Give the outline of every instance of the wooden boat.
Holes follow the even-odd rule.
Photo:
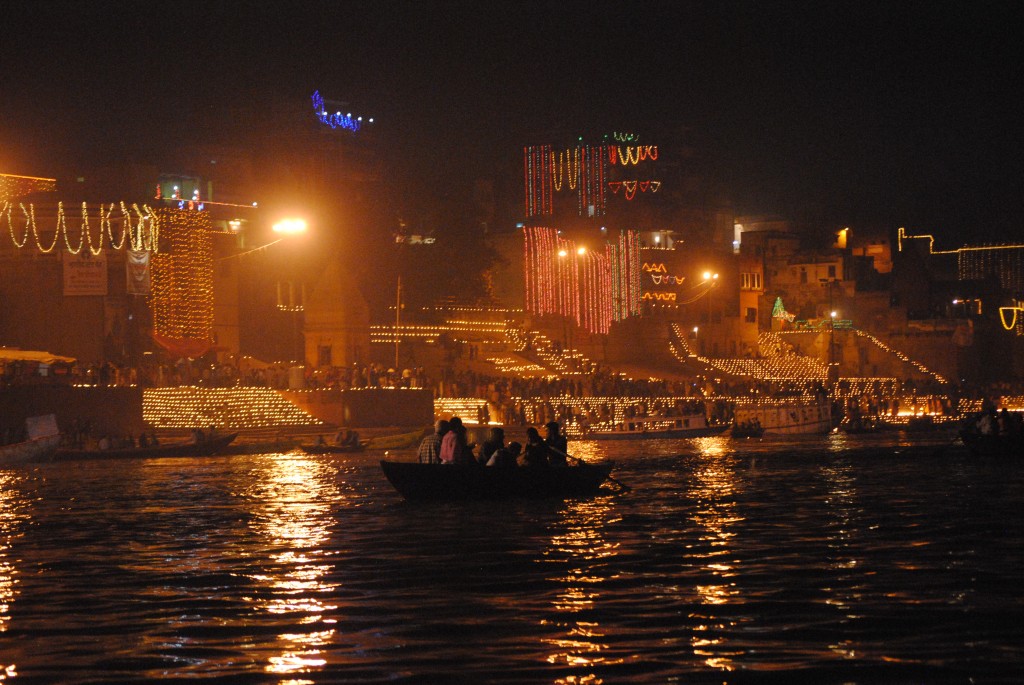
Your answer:
[[[7,445],[0,446],[0,466],[46,461],[52,458],[58,447],[61,439],[55,416],[51,415],[32,417],[26,419],[27,440]]]
[[[612,462],[548,468],[526,467],[505,468],[468,465],[421,464],[417,462],[399,462],[382,460],[381,465],[385,475],[395,488],[408,500],[468,500],[530,498],[567,498],[594,495],[610,474]]]
[[[60,435],[52,435],[50,436],[43,436],[8,445],[0,446],[0,466],[46,461],[52,458],[60,443]]]
[[[581,439],[632,439],[693,438],[714,436],[724,432],[729,426],[708,426],[705,416],[701,414],[679,416],[654,416],[630,418],[614,424],[598,424],[583,435]]]
[[[69,460],[98,458],[103,459],[136,458],[160,458],[183,457],[212,456],[218,454],[234,441],[238,434],[232,433],[208,438],[199,442],[189,441],[155,445],[143,447],[133,447],[106,449],[58,449],[55,456],[56,460]]]
[[[982,457],[1009,457],[1020,458],[1024,457],[1024,435],[1019,434],[1013,435],[983,435],[973,430],[961,430],[960,435],[961,439],[972,455]]]
[[[300,445],[300,449],[307,454],[351,453],[366,451],[368,442],[361,442],[357,445],[348,445],[326,444],[318,445],[314,444],[310,445]]]
[[[798,400],[784,401],[771,400],[763,402],[737,404],[734,410],[734,419],[737,424],[757,424],[761,426],[764,435],[817,434],[825,434],[832,430],[831,406],[828,401]]]

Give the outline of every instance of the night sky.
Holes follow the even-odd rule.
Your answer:
[[[243,107],[253,116],[287,102],[307,102],[313,90],[351,103],[352,112],[374,117],[402,173],[434,183],[502,173],[524,144],[549,142],[551,130],[589,135],[612,131],[654,132],[687,126],[701,149],[701,164],[726,186],[738,213],[773,214],[824,226],[835,224],[936,232],[942,241],[1024,239],[1024,161],[1019,107],[1024,53],[1024,3],[552,2],[53,3],[0,0],[0,168],[2,172],[47,175],[123,157],[145,159],[175,145],[218,136]]]

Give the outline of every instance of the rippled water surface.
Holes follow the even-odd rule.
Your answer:
[[[580,456],[616,459],[614,475],[633,490],[580,501],[416,504],[403,502],[381,475],[377,453],[312,457],[297,453],[181,460],[97,461],[0,470],[0,679],[15,683],[140,682],[158,679],[250,683],[590,683],[741,682],[916,683],[1020,682],[1024,674],[1024,524],[1024,462],[978,461],[940,439],[930,446],[902,444],[897,437],[861,441],[838,437],[799,440],[733,442],[728,439],[573,444]]]

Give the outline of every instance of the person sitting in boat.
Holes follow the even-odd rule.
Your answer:
[[[449,421],[440,418],[435,424],[435,428],[434,433],[425,437],[421,442],[418,451],[418,455],[419,463],[436,464],[442,463],[440,457],[441,447],[443,438],[450,430]]]
[[[553,466],[567,466],[567,440],[560,430],[560,426],[556,421],[552,421],[545,425],[546,433],[546,437],[544,441],[548,448],[548,455],[549,463]]]
[[[536,428],[532,427],[527,429],[527,443],[524,448],[521,456],[518,461],[521,466],[528,467],[546,467],[550,465],[548,457],[549,450],[547,444],[544,442]]]
[[[314,442],[314,446],[321,447],[327,445],[322,434],[318,434]]]
[[[487,466],[495,466],[501,468],[517,467],[518,463],[518,459],[523,447],[519,442],[513,441],[506,446],[499,449],[494,452],[486,463]]]
[[[491,427],[488,438],[483,444],[480,449],[479,459],[481,464],[487,464],[496,451],[505,447],[505,439],[504,430],[499,427]]]
[[[441,462],[447,464],[476,464],[477,462],[473,454],[475,444],[468,444],[467,432],[460,417],[454,416],[449,420],[450,430],[442,440],[440,456]]]
[[[109,436],[105,434],[99,439],[98,444],[98,449],[103,450],[108,450],[112,448],[112,442]]]
[[[342,446],[352,448],[356,448],[360,447],[360,437],[357,431],[353,430],[350,430],[346,440],[342,442]]]
[[[196,444],[199,444],[205,441],[205,436],[202,430],[198,428],[194,428],[191,433],[191,441]]]
[[[140,433],[138,441],[138,446],[141,448],[145,448],[149,447],[149,439],[144,431]]]

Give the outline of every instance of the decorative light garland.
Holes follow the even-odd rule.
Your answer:
[[[635,165],[648,159],[653,161],[658,159],[658,148],[655,144],[646,146],[627,146],[623,147],[615,146],[608,146],[608,160],[611,165],[619,165],[624,166]]]
[[[6,218],[8,232],[15,247],[21,249],[27,246],[30,232],[34,240],[35,247],[43,254],[52,253],[63,237],[63,243],[69,253],[78,255],[87,244],[91,255],[98,256],[103,251],[105,237],[111,249],[122,250],[127,244],[131,250],[149,250],[157,253],[159,245],[159,219],[152,209],[145,205],[141,208],[136,204],[131,204],[131,210],[122,200],[120,204],[121,216],[121,230],[119,238],[115,238],[112,216],[115,208],[114,204],[99,207],[98,214],[99,233],[95,243],[91,234],[89,211],[86,203],[82,203],[80,226],[76,246],[68,228],[63,202],[59,202],[53,233],[53,239],[45,245],[36,219],[35,205],[18,204],[25,221],[20,240],[16,233],[13,215],[14,203],[4,202],[0,212],[0,223]]]
[[[316,118],[326,125],[333,129],[339,128],[355,132],[359,131],[362,126],[363,117],[352,117],[351,112],[343,115],[340,111],[334,114],[330,114],[326,111],[324,99],[316,90],[312,96],[312,104]],[[369,118],[368,123],[374,123],[374,118]]]
[[[621,181],[609,181],[607,185],[613,194],[617,194],[620,189],[625,189],[624,196],[626,200],[633,200],[637,192],[645,193],[649,190],[652,194],[658,192],[662,184],[660,181],[652,180],[647,180],[643,181],[637,180],[623,180]]]
[[[530,217],[554,214],[554,194],[565,189],[577,191],[577,210],[580,216],[603,216],[606,212],[606,158],[603,146],[581,145],[556,153],[549,144],[523,147],[523,159],[525,214]]]
[[[56,190],[56,179],[0,173],[0,200],[10,200],[25,195],[42,192],[52,192]]]

